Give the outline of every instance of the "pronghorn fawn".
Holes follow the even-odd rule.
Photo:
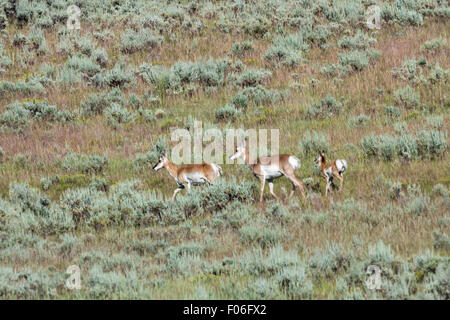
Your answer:
[[[164,167],[166,168],[169,173],[175,180],[178,186],[178,187],[174,192],[172,198],[174,200],[178,192],[184,189],[187,184],[188,189],[190,189],[191,185],[200,185],[205,183],[214,184],[217,177],[222,175],[222,168],[214,163],[186,164],[178,166],[171,162],[168,158],[167,153],[165,153],[160,156],[158,163],[152,168],[156,171]]]
[[[322,177],[326,180],[326,197],[328,193],[328,191],[332,192],[331,191],[330,187],[334,176],[340,180],[340,185],[339,190],[341,192],[344,178],[343,173],[347,169],[348,165],[346,160],[342,159],[337,159],[331,162],[326,163],[325,155],[325,151],[322,151],[314,161],[314,162],[320,166],[321,172]]]
[[[279,197],[273,192],[273,180],[282,176],[285,176],[292,182],[293,188],[289,196],[290,199],[293,196],[296,186],[300,191],[304,199],[305,198],[305,194],[302,182],[295,177],[295,170],[300,167],[300,160],[293,155],[285,154],[261,157],[255,160],[250,159],[249,154],[244,143],[241,147],[237,147],[235,154],[230,157],[231,160],[242,158],[252,171],[253,175],[260,180],[261,185],[260,188],[260,202],[262,202],[265,183],[266,179],[268,182],[271,195],[279,201]]]

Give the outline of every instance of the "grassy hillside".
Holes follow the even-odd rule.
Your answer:
[[[450,299],[450,245],[448,132],[450,97],[449,23],[450,11],[447,1],[431,0],[376,1],[274,0],[252,1],[18,1],[0,0],[0,298],[8,298],[293,299]],[[201,186],[180,193],[175,201],[169,200],[177,185],[165,170],[151,171],[161,151],[170,149],[172,128],[192,129],[195,120],[202,121],[204,128],[280,129],[280,152],[297,155],[302,164],[296,175],[304,182],[308,197],[304,201],[298,193],[288,201],[291,184],[285,177],[275,181],[275,192],[284,200],[275,203],[266,189],[264,203],[258,203],[259,183],[246,165],[223,165],[224,175],[215,186]],[[325,198],[325,183],[313,161],[319,150],[326,150],[329,159],[344,158],[348,163],[343,190]],[[66,270],[71,264],[81,267],[81,289],[72,291],[65,288]],[[381,290],[369,290],[365,284],[368,265],[381,267]],[[381,29],[367,29],[365,13],[373,3],[381,9]],[[80,7],[80,30],[70,30],[66,24],[70,4]]]

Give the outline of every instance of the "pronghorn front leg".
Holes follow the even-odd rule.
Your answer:
[[[303,183],[294,176],[293,179],[294,182],[299,189],[302,195],[303,199],[306,199],[305,191],[304,190]]]
[[[344,178],[343,175],[343,174],[338,174],[337,176],[340,181],[339,193],[342,189],[343,183]]]
[[[175,200],[177,193],[184,189],[184,187],[178,187],[174,192],[172,198],[172,200]]]
[[[263,195],[265,183],[265,178],[264,176],[260,176],[260,184],[261,182],[260,191],[260,202],[264,201],[263,200]]]
[[[329,180],[329,176],[327,174],[323,173],[321,174],[323,175],[321,175],[324,179],[326,183],[325,192],[326,190],[326,195],[327,197],[328,190]]]
[[[273,180],[271,179],[269,180],[268,180],[270,192],[272,196],[274,196],[276,199],[277,200],[279,201],[279,197],[274,193],[273,188]]]
[[[292,189],[288,198],[289,199],[291,199],[295,191],[296,186],[293,182],[292,184]]]
[[[326,182],[326,197],[328,193],[329,190],[330,192],[331,194],[331,188],[330,190],[331,182],[331,178],[328,176],[327,175]]]

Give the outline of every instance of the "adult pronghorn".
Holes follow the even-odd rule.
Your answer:
[[[260,189],[260,202],[263,202],[263,193],[266,179],[268,182],[271,195],[279,201],[279,197],[273,192],[273,180],[284,175],[292,182],[293,188],[289,196],[290,199],[294,193],[296,187],[298,187],[304,199],[305,198],[305,194],[302,182],[295,177],[295,170],[300,167],[300,160],[293,155],[285,154],[261,157],[253,161],[250,157],[244,141],[243,145],[241,147],[237,147],[235,154],[230,157],[231,160],[242,158],[252,171],[255,177],[259,179],[261,184]]]
[[[174,192],[172,198],[174,200],[177,193],[185,188],[186,184],[189,190],[192,185],[200,185],[206,182],[213,184],[218,176],[222,175],[222,168],[214,163],[190,164],[186,164],[177,166],[168,159],[167,153],[165,153],[160,156],[158,163],[152,168],[156,171],[164,167],[166,168],[169,173],[175,180],[178,186],[178,187]]]
[[[342,159],[338,159],[331,162],[327,164],[325,157],[325,151],[322,151],[314,161],[314,163],[318,164],[321,169],[321,173],[322,177],[326,180],[326,197],[329,189],[331,193],[330,187],[333,177],[337,177],[340,181],[340,186],[339,191],[342,191],[343,179],[344,179],[343,174],[346,169],[347,169],[348,165],[346,160]]]

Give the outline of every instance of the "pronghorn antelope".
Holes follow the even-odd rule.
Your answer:
[[[326,197],[329,189],[331,193],[330,185],[334,176],[340,180],[340,184],[339,191],[342,191],[343,179],[344,179],[343,174],[346,169],[347,169],[348,165],[346,160],[342,159],[338,159],[331,162],[327,164],[325,157],[325,151],[322,151],[314,161],[314,163],[318,164],[321,169],[321,173],[322,177],[326,180]]]
[[[250,158],[244,142],[244,143],[241,147],[237,147],[235,154],[230,157],[231,160],[242,158],[252,171],[253,175],[260,180],[261,185],[260,188],[260,202],[263,202],[263,193],[266,179],[268,182],[271,195],[279,201],[279,197],[273,192],[273,180],[284,175],[292,182],[293,188],[289,196],[290,199],[293,195],[296,187],[298,187],[304,199],[305,198],[305,194],[302,182],[296,178],[294,171],[300,167],[300,161],[296,156],[285,154],[261,157],[253,161]]]
[[[189,190],[192,185],[200,185],[206,182],[213,184],[218,176],[222,175],[222,168],[214,163],[188,164],[177,166],[171,162],[168,158],[167,153],[165,153],[160,156],[158,163],[152,168],[156,171],[164,167],[166,168],[169,173],[175,180],[178,186],[178,187],[174,192],[172,198],[174,200],[177,193],[185,188],[186,184]]]

